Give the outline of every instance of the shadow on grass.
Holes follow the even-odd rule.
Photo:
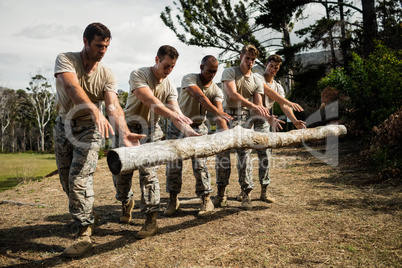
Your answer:
[[[52,237],[57,237],[65,239],[71,239],[76,230],[70,214],[54,215],[46,217],[46,221],[53,222],[53,224],[32,225],[20,227],[9,228],[0,230],[0,254],[2,258],[13,259],[17,259],[20,264],[10,265],[7,267],[31,267],[37,265],[44,267],[50,267],[57,266],[62,264],[67,265],[75,259],[60,256],[67,245],[50,244],[40,243],[41,238]],[[115,229],[101,228],[108,223],[117,223],[119,215],[122,207],[114,205],[95,207],[95,209],[100,216],[100,221],[98,225],[96,233],[92,236],[94,241],[94,247],[87,253],[78,259],[83,259],[91,257],[95,255],[116,250],[137,242],[135,235],[137,232],[124,227],[122,223],[122,228],[117,231]],[[196,217],[178,224],[162,227],[156,235],[159,236],[212,222],[242,211],[241,209],[233,207],[229,207],[218,211],[207,217],[201,218]],[[196,215],[198,211],[198,204],[186,204],[186,209],[178,212],[176,217],[182,217],[188,215]],[[134,225],[143,226],[144,215],[137,210],[132,214],[134,219],[142,219],[142,224],[134,223],[129,225]],[[109,237],[114,235],[116,238],[106,243],[96,244],[97,237]],[[34,252],[42,257],[49,255],[51,256],[43,260],[35,260],[34,257],[26,257]],[[264,210],[270,208],[263,206],[255,206],[252,211]],[[158,215],[158,219],[164,218],[161,211]],[[136,204],[140,203],[136,199]]]

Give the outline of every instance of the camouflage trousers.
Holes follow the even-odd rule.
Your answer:
[[[211,181],[210,174],[206,165],[206,158],[193,158],[192,163],[193,173],[196,180],[195,188],[195,192],[197,196],[201,196],[212,192]],[[166,165],[166,191],[169,193],[173,193],[178,194],[181,192],[182,180],[182,175],[183,161],[179,159],[174,162],[170,163]],[[171,121],[168,126],[167,139],[179,139],[184,137],[184,134],[177,129]],[[192,125],[193,129],[198,133],[204,135],[208,135],[208,127],[203,123],[199,125]]]
[[[257,155],[258,155],[259,167],[259,181],[261,185],[269,185],[271,180],[270,179],[269,175],[270,167],[270,163],[269,159],[271,154],[271,149],[256,149]],[[270,126],[268,122],[264,120],[258,119],[254,121],[254,130],[260,132],[270,132]]]
[[[57,122],[54,128],[55,150],[56,162],[59,173],[60,181],[64,191],[67,195],[69,200],[69,211],[77,225],[84,226],[94,223],[93,206],[94,202],[93,175],[95,171],[98,159],[98,155],[101,144],[101,136],[95,125],[92,121],[74,121],[71,127],[60,122]]]
[[[254,185],[252,175],[251,149],[236,149],[238,160],[237,164],[238,176],[238,181],[242,189],[242,190],[246,190],[253,189]],[[221,187],[225,187],[229,184],[229,180],[231,172],[231,168],[230,151],[226,151],[216,155],[216,162],[215,167],[217,176],[216,181],[217,185]],[[231,114],[234,119],[233,119],[229,125],[230,130],[231,129],[238,125],[249,129],[253,126],[250,122],[250,116],[245,114]]]
[[[139,180],[141,192],[141,198],[140,205],[142,213],[150,213],[160,211],[160,191],[159,180],[157,176],[157,172],[160,166],[155,166],[151,167],[139,168]],[[132,184],[133,171],[128,174],[114,175],[113,178],[114,185],[116,189],[116,199],[122,202],[130,201],[133,197]],[[139,134],[145,134],[148,136],[139,142],[143,144],[159,141],[163,138],[163,133],[160,126],[157,124],[153,127],[143,131],[141,125],[137,124],[128,126],[131,132]],[[115,141],[115,143],[120,145],[118,141]],[[125,146],[122,143],[121,146]]]

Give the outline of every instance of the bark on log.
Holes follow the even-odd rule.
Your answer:
[[[197,137],[191,137],[175,140],[168,140],[146,144],[134,147],[122,147],[108,151],[107,160],[110,171],[115,175],[127,173],[138,169],[141,167],[146,167],[166,164],[175,160],[179,159],[183,160],[195,157],[205,157],[214,155],[230,149],[245,148],[253,148],[258,149],[287,147],[305,142],[323,139],[328,137],[343,136],[347,133],[346,127],[342,125],[329,125],[325,126],[276,133],[272,132],[268,133],[256,132],[252,130],[243,128],[238,126],[230,130],[208,135]]]

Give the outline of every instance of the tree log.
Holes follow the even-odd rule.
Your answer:
[[[179,159],[183,160],[196,157],[205,157],[215,155],[224,151],[232,149],[245,148],[258,149],[287,147],[305,142],[323,139],[328,137],[343,136],[347,133],[346,127],[342,125],[329,125],[320,127],[295,130],[284,132],[273,132],[265,133],[243,128],[239,126],[229,130],[213,134],[196,137],[190,137],[174,140],[168,140],[146,144],[134,147],[122,147],[108,151],[107,160],[110,171],[115,175],[127,173],[138,169],[141,167],[147,167],[166,164]]]

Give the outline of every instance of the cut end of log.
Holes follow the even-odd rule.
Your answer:
[[[122,164],[118,153],[112,150],[110,150],[107,155],[107,161],[109,168],[113,175],[117,175],[120,174],[122,168]]]

